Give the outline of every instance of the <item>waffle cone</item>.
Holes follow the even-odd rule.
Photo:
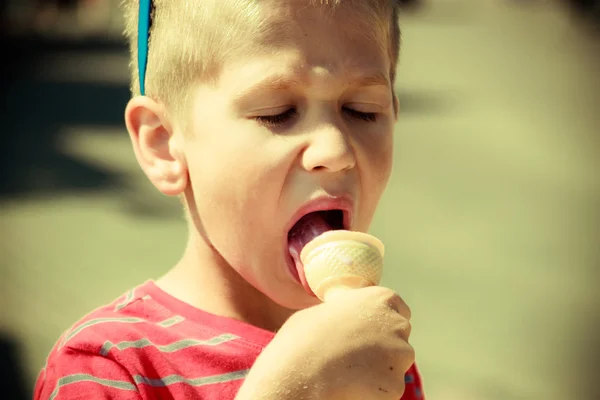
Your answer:
[[[374,285],[378,285],[382,277],[383,267],[384,245],[380,240],[371,235],[365,233],[342,230],[324,232],[307,244],[301,252],[300,257],[304,267],[304,271],[308,284],[315,294],[323,301],[331,294],[343,289],[364,287]]]

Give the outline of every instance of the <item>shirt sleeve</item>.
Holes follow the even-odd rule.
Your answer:
[[[67,347],[65,347],[52,353],[49,358],[47,364],[40,373],[34,389],[34,400],[106,400],[110,399],[121,400],[141,400],[142,398],[132,377],[123,367],[116,362],[103,356]]]
[[[421,377],[416,365],[413,364],[410,368],[405,375],[405,390],[401,400],[425,400],[425,396],[423,390]]]

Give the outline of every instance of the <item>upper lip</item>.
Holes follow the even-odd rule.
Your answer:
[[[343,214],[343,221],[344,229],[350,229],[352,221],[353,202],[351,196],[321,196],[310,201],[301,206],[294,214],[287,229],[288,233],[300,219],[306,215],[313,212],[333,210],[341,210]]]

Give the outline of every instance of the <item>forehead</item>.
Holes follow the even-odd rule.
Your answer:
[[[305,54],[307,64],[324,64],[334,56],[344,55],[347,64],[355,64],[360,59],[370,58],[374,61],[384,58],[390,63],[388,51],[389,43],[388,33],[390,17],[385,15],[384,10],[366,3],[377,3],[378,0],[363,0],[362,6],[357,7],[352,0],[341,1],[336,7],[331,5],[336,0],[329,0],[329,5],[321,4],[319,0],[266,0],[261,2],[258,10],[261,14],[260,22],[253,32],[238,43],[240,58],[251,57],[257,54],[272,54],[282,50],[291,50]],[[349,65],[353,67],[359,67],[359,65]]]
[[[349,85],[370,87],[381,86],[389,88],[391,84],[389,72],[390,61],[386,46],[388,40],[375,30],[368,35],[358,22],[354,10],[337,9],[333,15],[329,10],[318,7],[306,7],[306,1],[284,2],[277,8],[269,10],[265,19],[265,29],[262,36],[245,39],[247,51],[226,61],[219,80],[221,88],[235,93],[235,97],[246,98],[248,93],[293,89],[309,88],[319,96],[326,97],[337,88],[343,88]],[[293,6],[304,3],[303,7]]]

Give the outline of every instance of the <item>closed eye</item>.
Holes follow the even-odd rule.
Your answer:
[[[375,113],[364,112],[358,111],[354,109],[346,107],[343,107],[343,109],[350,117],[362,120],[368,122],[376,122],[377,120],[377,114]]]
[[[297,114],[296,108],[291,108],[281,113],[276,115],[271,115],[257,116],[253,118],[261,124],[268,127],[277,127],[282,125],[288,122],[294,118]],[[342,107],[343,111],[348,115],[353,118],[368,122],[377,122],[377,113],[364,112],[358,111],[354,109],[346,107]]]
[[[289,121],[297,114],[297,110],[294,108],[290,108],[282,113],[275,115],[256,116],[254,119],[264,126],[272,127],[276,127],[284,124]]]

